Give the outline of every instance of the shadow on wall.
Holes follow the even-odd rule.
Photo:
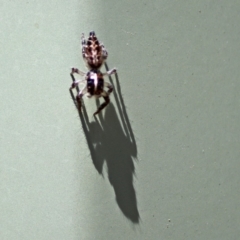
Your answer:
[[[114,107],[111,103],[106,107],[105,119],[101,113],[97,116],[93,122],[89,122],[86,110],[83,103],[82,111],[79,111],[79,115],[86,138],[90,151],[93,163],[99,174],[103,175],[103,165],[105,160],[107,167],[109,180],[114,189],[116,197],[116,201],[119,207],[125,216],[134,223],[139,223],[140,216],[137,207],[137,202],[135,190],[133,184],[133,177],[135,173],[134,161],[137,157],[137,148],[134,136],[125,108],[123,100],[121,96],[121,91],[117,73],[116,76],[116,86],[113,82],[111,77],[109,77],[111,83],[114,87],[113,94],[115,98],[120,117],[119,119]],[[108,72],[108,66],[105,64],[106,68]],[[99,106],[99,101],[96,102]],[[120,119],[121,121],[123,128],[121,126]]]

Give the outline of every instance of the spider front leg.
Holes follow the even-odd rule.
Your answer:
[[[103,72],[103,76],[109,76],[113,74],[116,74],[117,73],[117,69],[115,68],[112,69],[104,73]]]
[[[85,37],[83,32],[81,38],[82,45],[86,45],[86,42]]]
[[[82,49],[82,53],[83,59],[85,56],[85,52],[86,42],[85,37],[83,32],[81,38]]]
[[[86,73],[85,73],[81,71],[77,68],[71,68],[71,72],[70,75],[72,79],[73,82],[70,88],[71,90],[76,87],[78,94],[80,90],[79,89],[78,85],[81,81],[82,82],[86,80],[80,80],[76,81],[74,75],[72,74],[76,73],[82,76],[86,76]]]
[[[102,49],[102,55],[104,60],[106,60],[108,56],[108,53],[106,49],[102,43],[100,46]]]
[[[73,68],[72,66],[71,70],[71,74],[72,74],[76,73],[82,76],[85,76],[86,74],[86,73],[78,69],[79,68]]]
[[[72,68],[72,70],[70,74],[71,77],[73,82],[70,87],[69,90],[72,98],[76,106],[79,106],[81,108],[82,103],[81,100],[83,94],[85,90],[84,88],[81,92],[78,86],[80,82],[81,83],[86,82],[86,79],[82,80],[75,80],[75,78],[73,74],[73,73],[77,73],[81,75],[87,75],[84,72],[80,71],[76,68]],[[76,88],[77,92],[77,97],[76,100],[72,90],[74,88]]]
[[[87,86],[85,86],[84,89],[79,92],[78,93],[76,98],[77,102],[79,104],[80,110],[82,105],[82,100],[83,96],[87,93]]]
[[[85,78],[84,80],[75,80],[74,76],[71,74],[70,74],[72,78],[73,82],[71,85],[69,90],[71,90],[75,88],[77,89],[77,93],[81,92],[80,91],[78,86],[80,84],[78,83],[82,83],[86,82]]]
[[[77,94],[76,99],[72,91],[73,87],[72,85],[69,90],[72,98],[76,106],[79,110],[81,110],[82,104],[82,100],[83,96],[87,93],[87,86],[85,86],[83,90],[80,91],[77,85],[76,87],[78,91],[77,90]],[[75,83],[83,82],[87,82],[84,80],[80,80],[82,81],[77,81],[74,83],[72,84],[75,85]]]

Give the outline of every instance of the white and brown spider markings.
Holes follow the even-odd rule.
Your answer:
[[[110,100],[109,95],[113,90],[113,86],[108,82],[104,81],[104,76],[109,76],[112,74],[116,73],[116,67],[104,73],[99,70],[108,56],[108,53],[103,44],[99,42],[96,36],[94,31],[91,31],[87,40],[85,38],[83,33],[81,38],[82,44],[82,55],[87,67],[89,71],[87,73],[83,72],[76,68],[71,68],[71,72],[70,74],[72,78],[73,82],[70,88],[71,92],[73,88],[77,88],[77,101],[81,108],[81,102],[84,95],[87,94],[87,97],[95,96],[97,98],[103,97],[106,102],[102,103],[94,114],[95,115],[99,113],[109,104]],[[74,73],[77,73],[85,78],[82,80],[75,80]],[[85,83],[85,87],[81,90],[79,90],[78,85],[80,83]],[[109,89],[104,91],[104,87]]]

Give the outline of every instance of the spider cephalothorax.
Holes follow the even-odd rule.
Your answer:
[[[101,73],[100,68],[104,62],[107,58],[108,54],[103,44],[100,44],[96,36],[94,31],[89,33],[89,37],[86,41],[82,33],[82,55],[87,67],[90,70],[86,73],[85,73],[76,68],[71,69],[71,75],[73,82],[70,88],[70,91],[73,97],[72,90],[73,88],[77,87],[78,94],[77,95],[77,101],[81,108],[81,99],[86,93],[88,97],[94,96],[98,98],[103,97],[105,101],[104,103],[100,105],[98,109],[94,114],[98,114],[101,110],[107,106],[110,101],[109,96],[113,89],[112,85],[109,83],[104,81],[104,76],[109,76],[114,73],[116,73],[116,69],[114,68],[105,73]],[[84,76],[84,80],[78,80],[76,81],[74,77],[74,73]],[[81,90],[78,89],[78,83],[85,83],[85,87]],[[104,87],[109,89],[104,91]]]

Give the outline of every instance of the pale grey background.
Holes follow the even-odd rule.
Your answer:
[[[1,1],[1,36],[0,125],[1,129],[0,194],[0,240],[93,239],[238,239],[240,231],[239,186],[239,159],[240,155],[239,140],[240,69],[239,65],[240,9],[239,1],[172,1],[138,1],[83,0],[63,1]],[[93,163],[92,153],[89,149],[81,123],[68,91],[71,81],[69,74],[71,65],[84,69],[80,53],[80,37],[82,32],[87,33],[94,29],[109,51],[108,66],[117,67],[121,91],[136,141],[137,150],[125,136],[115,112],[119,114],[114,96],[102,120],[103,128],[100,132],[91,116],[96,108],[94,99],[85,101],[89,117],[94,130],[90,135],[90,140],[102,149],[96,153],[95,160],[109,158],[104,162],[102,174]],[[112,179],[107,176],[112,168]],[[122,199],[116,202],[116,196]]]

